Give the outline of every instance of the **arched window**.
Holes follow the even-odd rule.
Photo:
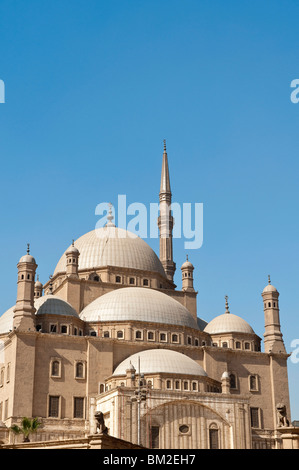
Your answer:
[[[117,337],[118,339],[122,339],[124,336],[124,334],[122,330],[118,330],[120,331],[117,331]]]
[[[249,350],[250,348],[250,343],[246,342],[245,343],[245,350]]]
[[[160,336],[160,341],[166,341],[166,334],[165,333],[161,333]]]
[[[218,434],[219,432],[215,424],[214,426],[212,425],[209,430],[209,448],[212,449],[219,449],[219,438]]]
[[[194,345],[197,346],[199,346],[199,340],[197,339],[194,340]]]
[[[241,349],[241,344],[238,340],[236,343],[236,349]]]
[[[236,383],[236,378],[235,374],[231,373],[230,376],[230,388],[235,389],[237,388]]]
[[[104,331],[103,334],[104,339],[105,338],[109,338],[110,334],[109,336],[109,331]]]
[[[60,374],[60,365],[59,361],[55,360],[53,361],[52,362],[51,371],[51,375],[55,377],[58,377]]]
[[[268,307],[271,307],[271,303],[269,301],[268,303]]]
[[[166,383],[166,387],[167,389],[171,389],[171,380],[167,380]]]
[[[257,389],[257,379],[255,375],[251,375],[249,379],[250,390],[252,391],[256,391]]]
[[[139,330],[135,332],[135,338],[138,339],[142,339],[142,332]]]
[[[134,285],[135,283],[135,278],[131,278],[130,277],[129,282],[130,285]]]
[[[173,334],[172,337],[172,342],[173,342],[177,343],[178,341],[178,335],[177,334]]]
[[[223,342],[222,345],[222,347],[227,348],[228,347],[228,343],[227,342]]]
[[[67,326],[66,325],[62,325],[61,328],[61,333],[63,334],[67,334]]]
[[[149,333],[148,331],[147,338],[148,336],[148,340],[153,340],[154,338],[154,334],[151,330]]]
[[[149,284],[149,283],[148,279],[143,279],[143,286],[148,286]]]
[[[121,283],[121,277],[120,276],[116,276],[116,283]]]
[[[84,364],[81,362],[77,362],[76,365],[76,378],[84,378]]]

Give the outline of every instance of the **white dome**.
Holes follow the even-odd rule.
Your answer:
[[[198,329],[197,323],[190,312],[181,304],[168,295],[156,290],[140,287],[129,287],[118,289],[103,295],[92,302],[81,312],[80,318],[88,322],[99,321],[103,322],[118,321],[140,321],[185,326]]]
[[[140,358],[140,372],[146,374],[164,373],[185,375],[202,376],[207,376],[207,374],[201,366],[196,362],[194,360],[183,354],[178,352],[166,349],[152,349],[139,352],[129,357],[119,364],[114,371],[113,376],[126,375],[126,370],[130,369],[130,363],[132,364],[138,373],[138,358]]]
[[[120,228],[114,227],[104,227],[89,232],[78,239],[75,243],[76,248],[80,251],[78,270],[91,269],[106,266],[111,266],[138,269],[148,271],[157,272],[165,277],[165,273],[162,265],[159,259],[155,253],[146,242],[132,233]],[[66,271],[66,254],[72,247],[71,245],[62,256],[59,261],[55,269],[54,274]]]
[[[15,306],[13,306],[5,312],[0,318],[0,334],[8,333],[9,331],[13,329],[13,320],[14,310]]]
[[[59,315],[74,316],[78,318],[78,314],[69,303],[56,296],[52,295],[46,295],[42,296],[35,300],[34,305],[36,309],[36,315],[43,314],[54,314]],[[13,306],[4,313],[0,318],[0,334],[8,333],[9,331],[13,329],[13,322],[14,310],[15,306]]]
[[[236,315],[229,313],[225,313],[212,319],[204,329],[204,332],[211,334],[225,333],[229,333],[234,332],[243,333],[254,334],[254,332],[250,325],[243,319]]]

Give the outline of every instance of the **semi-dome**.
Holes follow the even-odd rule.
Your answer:
[[[72,316],[78,318],[78,314],[69,303],[65,301],[54,295],[51,294],[40,297],[34,301],[34,306],[36,309],[35,315],[45,314],[50,314]],[[15,305],[14,305],[3,314],[0,318],[0,334],[4,334],[7,333],[13,329],[13,320]]]
[[[77,313],[74,309],[69,303],[55,295],[50,294],[41,297],[35,300],[34,305],[36,309],[36,315],[49,314],[68,316],[79,317]]]
[[[13,318],[15,306],[13,306],[7,310],[0,318],[0,334],[4,334],[7,333],[13,329]]]
[[[99,321],[103,322],[120,321],[138,321],[177,325],[198,329],[197,323],[190,312],[181,304],[166,294],[156,290],[142,287],[127,287],[115,290],[101,296],[88,305],[80,314],[80,318],[88,322],[92,322]]]
[[[185,375],[202,376],[207,376],[207,374],[199,364],[189,357],[176,351],[165,349],[152,349],[139,352],[130,356],[118,365],[114,371],[113,376],[126,375],[126,371],[133,365],[138,373],[138,364],[140,359],[140,372],[146,374],[164,373]]]
[[[234,332],[241,333],[254,334],[254,332],[250,325],[243,319],[236,315],[229,313],[225,313],[218,316],[211,320],[204,329],[204,333],[205,332],[209,334],[232,333]]]
[[[135,234],[120,228],[112,226],[107,226],[102,228],[96,229],[85,234],[75,241],[75,245],[80,254],[78,268],[80,270],[97,268],[107,266],[111,266],[156,272],[165,277],[165,273],[162,265],[156,254],[147,243]],[[71,245],[61,257],[54,271],[54,275],[60,272],[66,272],[66,253],[71,249]]]

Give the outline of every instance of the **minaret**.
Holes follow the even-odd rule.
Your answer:
[[[264,303],[265,332],[264,335],[264,344],[265,352],[267,353],[271,352],[276,353],[283,352],[281,353],[286,353],[281,331],[280,326],[279,304],[278,301],[279,293],[275,287],[271,283],[270,276],[268,276],[268,285],[264,289],[262,295]]]
[[[173,260],[173,256],[172,233],[174,222],[171,212],[171,207],[172,195],[170,185],[169,171],[168,164],[168,159],[166,149],[166,142],[164,139],[164,147],[161,177],[161,182],[159,195],[160,207],[159,205],[160,213],[158,220],[158,225],[160,233],[160,259],[167,277],[167,278],[173,282],[174,273],[175,273],[176,266]]]
[[[192,263],[188,260],[188,256],[187,254],[186,260],[181,267],[182,273],[182,290],[185,291],[190,291],[194,292],[193,281],[193,275],[194,267]]]
[[[43,285],[42,284],[39,280],[39,276],[37,274],[37,281],[35,282],[34,291],[34,298],[36,299],[42,296],[43,289]]]
[[[68,250],[66,252],[66,273],[68,277],[78,277],[79,257],[80,254],[78,249],[76,248],[74,244],[74,239],[72,243],[72,244]]]
[[[18,278],[17,299],[13,319],[13,328],[22,331],[35,330],[35,319],[34,296],[35,274],[37,266],[34,258],[30,254],[30,247],[28,243],[27,248],[27,254],[21,258],[17,266],[18,270]]]

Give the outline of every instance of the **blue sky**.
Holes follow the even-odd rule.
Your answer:
[[[95,215],[96,205],[106,200],[116,204],[118,194],[126,194],[128,204],[137,201],[147,205],[158,200],[163,142],[166,138],[174,202],[204,203],[204,242],[202,248],[188,253],[195,267],[195,286],[198,291],[198,315],[208,321],[224,312],[224,295],[229,295],[230,311],[246,319],[262,338],[264,331],[263,305],[261,295],[269,274],[280,293],[281,323],[287,350],[291,352],[291,341],[299,337],[297,296],[299,279],[298,160],[299,105],[291,102],[291,80],[299,78],[298,59],[298,24],[299,4],[295,1],[278,1],[168,0],[134,1],[64,0],[40,1],[0,0],[0,77],[5,83],[5,104],[0,104],[0,203],[2,261],[0,270],[1,312],[13,306],[16,296],[16,264],[30,241],[32,254],[36,257],[40,279],[45,283],[61,255],[72,240],[93,229],[98,219]],[[296,392],[299,384],[299,365],[289,361],[289,370],[292,419],[299,419],[299,405]],[[185,259],[184,240],[174,240],[174,254],[177,265],[176,284],[181,287],[180,266]],[[157,251],[157,240],[146,240]]]

